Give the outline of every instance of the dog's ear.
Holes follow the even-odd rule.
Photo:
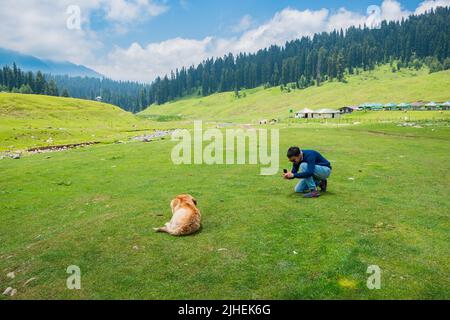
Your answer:
[[[171,203],[171,209],[174,210],[180,203],[181,202],[180,199],[176,198],[172,200]]]
[[[194,198],[192,198],[193,203],[197,206],[197,200]]]

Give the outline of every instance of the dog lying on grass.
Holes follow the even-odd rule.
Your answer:
[[[164,227],[158,228],[153,228],[157,232],[163,232],[168,233],[174,236],[183,236],[192,234],[196,232],[200,229],[201,225],[201,214],[197,206],[197,200],[190,195],[183,194],[178,196],[172,200],[170,206],[173,214],[170,222],[166,223]]]

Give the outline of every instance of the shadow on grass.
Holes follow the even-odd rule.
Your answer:
[[[327,197],[334,197],[339,195],[333,192],[328,191],[324,193],[320,192],[320,197],[318,198]],[[303,195],[307,193],[299,193],[293,192],[288,195],[289,198],[303,198]]]
[[[195,232],[187,235],[184,235],[174,236],[170,234],[165,232],[161,232],[153,231],[154,234],[158,234],[167,236],[177,238],[194,237],[198,236],[202,233],[203,229],[203,224],[202,224],[199,229]]]

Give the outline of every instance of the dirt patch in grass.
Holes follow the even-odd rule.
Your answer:
[[[84,147],[97,144],[101,143],[97,141],[96,141],[94,142],[88,142],[73,144],[58,145],[52,146],[47,146],[32,148],[25,150],[29,153],[37,153],[56,152],[64,151],[66,150],[75,148]]]

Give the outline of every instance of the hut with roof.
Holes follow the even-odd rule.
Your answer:
[[[441,104],[441,109],[444,110],[450,110],[450,101],[447,101]]]
[[[380,103],[375,103],[373,104],[372,105],[372,109],[370,110],[375,111],[382,111],[384,107],[384,105]]]
[[[436,110],[438,108],[438,104],[432,101],[432,102],[427,103],[425,106],[427,110]]]
[[[397,107],[398,106],[394,103],[388,103],[383,106],[384,110],[395,110]]]
[[[411,109],[411,104],[407,103],[403,103],[405,102],[398,104],[397,109],[400,110],[407,110]]]
[[[340,118],[341,114],[342,113],[338,110],[330,109],[324,108],[326,109],[321,109],[314,112],[313,114],[313,118],[328,119]]]
[[[347,114],[355,112],[353,111],[357,111],[359,110],[359,106],[346,106],[339,109],[339,110],[341,114]]]
[[[360,109],[365,111],[370,110],[371,110],[372,104],[368,103],[363,103],[365,104],[361,104],[359,107]]]
[[[383,110],[384,106],[383,104],[379,103],[365,103],[360,106],[361,109],[368,111],[379,111]]]
[[[305,109],[298,111],[295,114],[295,118],[300,119],[304,119],[313,118],[313,116],[314,110],[313,110],[306,108]]]
[[[413,110],[423,110],[424,108],[424,103],[422,102],[415,102],[411,104],[412,111]]]

